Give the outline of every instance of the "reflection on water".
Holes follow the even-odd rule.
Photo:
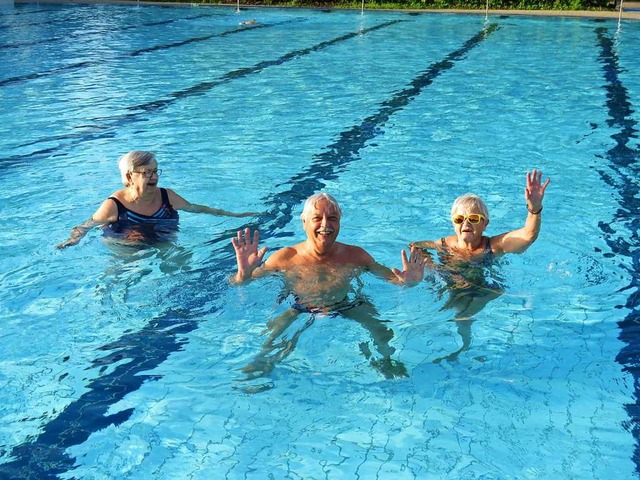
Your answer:
[[[142,247],[150,245],[165,244],[176,240],[179,229],[179,220],[176,218],[168,218],[166,219],[147,219],[145,223],[128,225],[123,228],[119,226],[117,222],[102,227],[104,237],[117,240],[115,243],[125,244],[131,246],[138,246]]]
[[[380,319],[378,311],[373,303],[360,292],[355,295],[341,303],[340,307],[329,310],[307,309],[303,310],[296,304],[268,321],[262,333],[266,338],[259,353],[245,366],[240,369],[247,377],[241,381],[262,379],[263,383],[253,384],[242,389],[248,393],[260,392],[274,387],[273,382],[264,380],[275,368],[293,352],[302,334],[313,325],[318,318],[344,318],[353,320],[363,327],[370,335],[377,356],[373,353],[369,342],[360,342],[359,349],[372,367],[387,379],[408,376],[406,367],[399,361],[392,358],[395,348],[389,344],[394,336],[393,330],[388,326],[389,322]],[[291,331],[294,324],[299,318],[304,322]],[[338,322],[335,328],[341,328]]]
[[[218,39],[145,54],[143,65],[119,61],[117,69],[92,66],[85,76],[54,74],[7,88],[7,115],[12,121],[5,143],[3,214],[2,331],[1,359],[6,379],[2,394],[0,472],[29,472],[33,477],[104,478],[232,477],[372,476],[496,478],[632,478],[634,474],[634,376],[634,322],[633,231],[627,221],[635,195],[630,142],[618,169],[606,153],[616,139],[629,140],[634,93],[639,90],[631,53],[608,63],[605,43],[616,26],[573,20],[507,19],[479,48],[451,57],[481,27],[471,18],[419,16],[353,38],[354,24],[344,12],[308,12],[305,24],[243,32],[241,56],[235,42]],[[495,192],[496,220],[520,215],[509,176],[536,163],[557,178],[559,196],[550,205],[536,250],[504,268],[509,296],[489,283],[497,277],[481,268],[478,276],[441,272],[409,293],[367,285],[373,302],[357,324],[347,314],[285,313],[289,304],[270,309],[276,292],[245,288],[255,296],[240,304],[223,278],[233,269],[232,249],[218,249],[207,221],[200,232],[186,227],[170,244],[135,246],[100,239],[61,252],[43,248],[43,236],[62,237],[64,215],[92,203],[98,183],[113,170],[109,161],[124,144],[155,145],[180,174],[176,184],[192,198],[212,196],[245,205],[262,205],[278,214],[269,224],[271,249],[295,234],[290,209],[323,184],[354,208],[343,238],[366,244],[383,260],[393,257],[420,215],[425,235],[445,225],[433,214],[456,188]],[[83,50],[118,54],[155,48],[159,32],[167,45],[237,27],[237,18],[226,23],[184,20],[186,9],[140,9],[124,12],[56,6],[48,16],[83,13],[85,28],[97,11],[113,28],[140,26]],[[70,62],[63,47],[51,56],[42,48],[9,53],[7,76],[39,74]],[[392,375],[396,358],[412,375],[399,381],[369,381]],[[230,385],[262,388],[261,382],[277,382],[277,388],[256,397]],[[181,29],[146,25],[152,13],[179,22]],[[327,354],[327,366],[297,374],[296,365],[319,361]],[[272,10],[261,12],[262,25],[290,14]],[[639,32],[629,24],[619,40],[630,45]],[[79,24],[72,20],[55,23],[61,36]],[[382,24],[389,16],[370,13],[365,26]],[[578,222],[567,222],[586,206],[590,214]],[[267,75],[227,76],[244,68]],[[468,348],[487,361],[467,363]],[[176,76],[170,67],[178,61],[186,69]],[[558,38],[571,38],[562,50],[555,48]],[[71,193],[63,203],[51,190]],[[352,368],[348,349],[363,368]],[[342,363],[332,372],[331,353]],[[103,123],[109,130],[81,127]],[[244,375],[232,369],[252,365]]]
[[[480,261],[468,261],[452,260],[451,255],[440,253],[438,257],[439,263],[431,263],[432,280],[439,299],[447,297],[441,311],[453,310],[454,314],[452,321],[456,322],[457,332],[463,342],[460,348],[447,355],[434,359],[434,363],[439,363],[443,360],[455,361],[461,353],[469,349],[472,342],[472,336],[471,327],[475,316],[483,310],[488,303],[498,298],[504,293],[503,280],[499,272],[500,262],[496,260],[489,261],[485,258]]]

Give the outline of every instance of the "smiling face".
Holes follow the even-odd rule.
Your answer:
[[[307,212],[303,218],[303,225],[307,238],[317,253],[322,254],[328,252],[335,243],[340,229],[340,212],[331,202],[324,198],[320,198],[311,209]]]

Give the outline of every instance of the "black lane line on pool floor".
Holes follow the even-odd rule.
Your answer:
[[[144,23],[111,28],[97,29],[93,30],[89,33],[85,32],[77,34],[73,34],[57,37],[52,37],[45,39],[12,43],[8,44],[0,45],[0,49],[18,48],[28,46],[33,46],[43,44],[50,44],[65,40],[81,39],[86,42],[88,37],[97,36],[130,30],[150,27],[166,25],[181,21],[187,21],[216,16],[231,16],[231,14],[222,14],[202,14],[189,17],[184,17]]]
[[[209,40],[213,38],[222,37],[256,29],[267,28],[274,26],[291,23],[300,20],[288,20],[283,22],[271,23],[261,23],[244,27],[234,26],[232,29],[221,32],[200,37],[196,37],[168,44],[160,45],[146,48],[123,54],[117,55],[107,58],[79,62],[54,68],[47,70],[8,78],[0,80],[0,87],[22,83],[31,80],[39,79],[55,75],[59,73],[72,71],[94,66],[101,66],[113,61],[140,56],[142,54],[174,48]]]
[[[636,442],[633,458],[636,468],[636,472],[640,474],[640,383],[640,251],[638,247],[640,236],[640,190],[638,184],[640,177],[640,149],[630,146],[632,139],[638,141],[638,124],[633,118],[634,111],[626,88],[620,78],[621,70],[614,41],[608,34],[608,29],[604,27],[595,29],[601,51],[599,56],[606,83],[604,87],[607,93],[608,127],[620,130],[612,136],[617,144],[603,156],[609,162],[605,165],[615,173],[615,177],[603,170],[597,169],[603,180],[620,194],[618,198],[619,207],[614,217],[614,223],[625,226],[625,230],[619,233],[608,224],[600,220],[599,225],[612,252],[611,257],[620,256],[630,260],[630,267],[624,261],[618,262],[619,267],[628,273],[631,278],[629,285],[620,290],[630,292],[625,305],[615,306],[620,310],[624,309],[629,311],[625,318],[617,322],[620,332],[618,338],[626,344],[617,355],[616,360],[633,377],[635,402],[624,405],[630,420],[623,427],[631,432]]]
[[[66,472],[68,478],[76,461],[65,450],[85,442],[91,434],[112,425],[118,425],[128,420],[135,410],[131,408],[106,416],[107,412],[128,394],[139,389],[145,381],[161,378],[150,373],[173,353],[181,350],[188,341],[187,335],[197,329],[204,317],[216,312],[209,307],[205,315],[200,310],[222,295],[228,287],[227,278],[236,265],[229,239],[236,234],[234,230],[222,233],[214,243],[222,244],[217,250],[215,269],[203,268],[194,272],[198,278],[182,288],[181,292],[191,292],[190,305],[181,311],[171,310],[152,320],[140,331],[127,334],[99,349],[111,353],[94,361],[91,368],[115,365],[111,371],[89,382],[86,386],[88,391],[63,409],[58,416],[43,426],[39,435],[14,448],[8,456],[14,460],[0,466],[0,475],[6,474],[11,478],[33,479],[48,478]],[[404,108],[439,76],[451,68],[496,29],[498,25],[490,25],[465,43],[462,47],[446,56],[444,60],[435,63],[412,80],[408,86],[383,103],[376,113],[338,135],[338,140],[329,146],[324,153],[316,156],[310,167],[283,184],[292,184],[290,189],[265,200],[265,204],[272,209],[257,221],[265,238],[282,236],[276,232],[287,227],[293,219],[293,210],[310,194],[324,187],[323,180],[335,179],[347,164],[360,158],[359,151],[366,146],[366,142],[383,133],[383,127],[391,116]],[[192,296],[204,285],[209,289],[200,298]]]
[[[82,143],[86,141],[110,138],[116,135],[115,128],[126,124],[145,119],[149,113],[156,113],[182,99],[205,94],[214,87],[261,72],[266,69],[273,66],[279,66],[285,63],[319,51],[347,40],[406,21],[407,20],[394,20],[343,35],[333,39],[325,41],[307,48],[290,52],[274,60],[266,60],[252,66],[231,71],[220,77],[216,80],[200,83],[179,91],[168,94],[168,98],[126,108],[132,113],[126,113],[106,118],[91,119],[93,132],[84,132],[47,137],[20,145],[18,148],[24,148],[38,143],[49,142],[56,142],[56,146],[39,150],[31,153],[0,158],[0,171],[35,160],[39,156],[48,156],[57,152],[63,147],[57,143],[66,140],[72,140],[71,145]]]
[[[464,43],[462,47],[446,56],[443,60],[432,64],[428,69],[418,74],[407,87],[397,92],[390,98],[382,103],[377,111],[364,119],[361,123],[341,132],[337,140],[323,149],[322,153],[314,155],[313,160],[308,168],[291,178],[286,184],[291,184],[290,190],[275,195],[271,200],[265,199],[264,203],[268,208],[273,225],[270,229],[284,229],[291,219],[293,209],[311,195],[325,188],[324,181],[337,179],[350,163],[360,158],[360,151],[366,147],[367,142],[383,134],[383,128],[391,117],[403,109],[438,77],[451,68],[469,52],[498,28],[498,24],[491,24]],[[269,238],[267,233],[263,238]]]
[[[117,28],[114,28],[113,31],[119,31],[139,28],[145,26],[150,26],[165,25],[184,20],[190,20],[207,17],[216,16],[225,16],[231,14],[211,13],[206,13],[188,17],[184,17],[153,22]],[[44,20],[40,22],[26,23],[11,25],[0,25],[0,30],[15,29],[21,29],[26,27],[48,25],[59,23],[68,20],[63,18],[56,18],[48,20]],[[104,34],[113,30],[104,30]],[[73,36],[68,36],[63,39],[73,38]],[[82,20],[78,18],[74,18],[71,20]],[[59,13],[59,11],[51,11],[49,12]]]

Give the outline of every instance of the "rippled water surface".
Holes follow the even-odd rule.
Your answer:
[[[0,478],[165,479],[352,479],[356,478],[565,479],[638,478],[637,386],[638,342],[638,105],[640,101],[640,23],[583,19],[467,16],[343,11],[215,8],[30,4],[0,10],[0,207]],[[235,266],[230,240],[238,228],[258,226],[269,252],[304,239],[298,216],[305,197],[321,189],[336,195],[344,211],[341,240],[364,247],[382,264],[400,267],[400,250],[413,240],[441,238],[452,230],[448,215],[453,198],[470,190],[484,197],[491,211],[490,235],[521,227],[526,215],[523,192],[526,170],[539,168],[552,180],[545,199],[541,237],[525,254],[503,258],[497,268],[505,292],[468,322],[454,322],[438,275],[406,290],[364,274],[356,286],[378,312],[369,324],[343,317],[301,314],[281,336],[278,348],[264,355],[265,330],[286,310],[281,280],[273,276],[236,289],[226,279]],[[160,182],[191,201],[229,210],[265,212],[251,220],[183,213],[177,240],[140,249],[106,241],[96,228],[75,248],[54,248],[120,186],[116,159],[133,148],[155,151],[164,173]],[[257,25],[238,25],[251,17]]]

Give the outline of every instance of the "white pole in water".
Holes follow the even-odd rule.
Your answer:
[[[618,28],[618,29],[620,28],[621,20],[621,16],[623,8],[623,4],[624,0],[621,0],[620,2],[619,11]]]
[[[362,15],[364,14],[364,10],[365,0],[362,0],[361,16]]]
[[[237,0],[237,9],[236,13],[240,13],[240,0]]]
[[[488,22],[488,18],[489,4],[489,0],[486,0],[486,4],[485,17],[485,22]]]

